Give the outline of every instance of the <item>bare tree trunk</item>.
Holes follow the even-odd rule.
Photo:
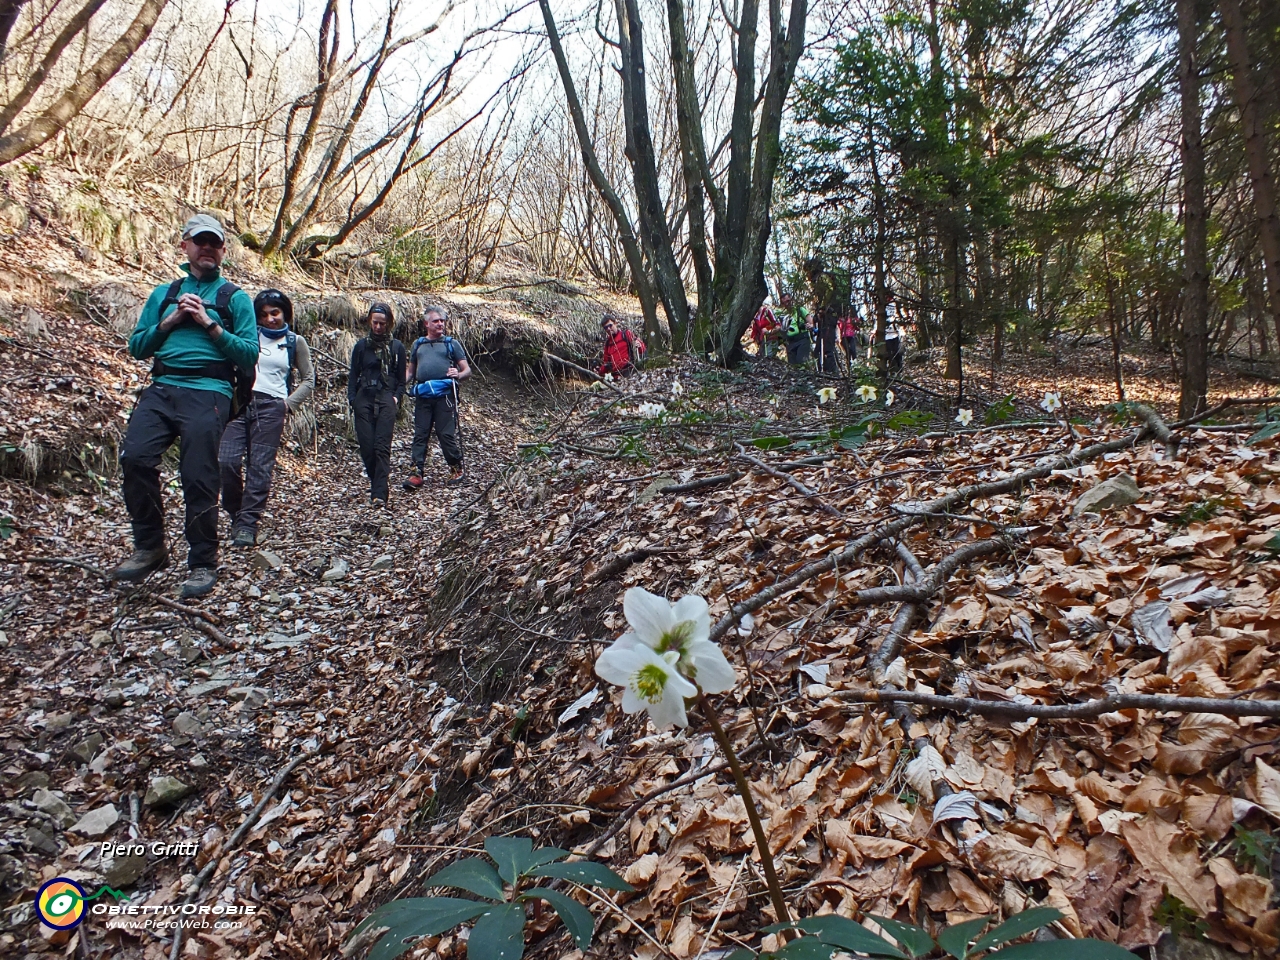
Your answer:
[[[70,123],[97,93],[119,70],[146,40],[166,5],[167,0],[144,0],[134,19],[121,37],[108,47],[88,70],[78,76],[63,94],[39,116],[17,130],[0,138],[0,164],[8,163],[40,147]],[[84,19],[75,32],[80,32],[101,3],[96,0],[90,0],[77,16]],[[41,81],[58,54],[51,50],[39,68]],[[75,34],[66,37],[65,46]],[[35,93],[34,87],[27,96]],[[55,44],[62,39],[61,33]]]
[[[760,109],[751,174],[751,189],[747,209],[745,237],[740,258],[725,266],[717,260],[717,272],[728,266],[734,273],[731,298],[720,320],[720,353],[727,362],[740,348],[740,341],[764,295],[763,270],[767,248],[773,187],[780,156],[780,133],[783,108],[803,48],[808,0],[792,0],[787,23],[782,22],[781,0],[769,0],[769,20],[771,37],[769,70]],[[716,288],[724,289],[717,276]]]
[[[327,0],[322,14],[317,49],[317,83],[311,94],[310,112],[296,151],[286,169],[278,211],[270,233],[263,247],[263,255],[270,255],[279,251],[300,175],[314,143],[316,131],[325,105],[339,46],[339,34],[337,14],[337,0]],[[284,147],[287,152],[289,144],[287,138]]]
[[[614,219],[643,312],[646,336],[657,328],[656,297],[633,227],[616,192],[601,168],[587,127],[584,114],[548,0],[538,0],[549,41],[566,96],[567,104],[587,172],[592,184],[609,209]]]
[[[654,273],[657,291],[666,311],[674,351],[686,350],[689,346],[689,309],[682,275],[675,257],[658,178],[656,154],[652,139],[648,114],[642,25],[636,0],[616,0],[625,115],[627,119],[627,155],[632,167],[641,236]]]
[[[20,14],[27,0],[0,0],[0,63],[4,60],[7,48],[8,37]]]
[[[92,17],[104,4],[106,0],[88,0],[84,7],[71,17],[53,41],[37,66],[30,73],[24,85],[0,111],[0,133],[5,132],[13,121],[39,90],[51,69],[76,36],[86,29]],[[14,7],[13,11],[16,18],[19,7]],[[5,13],[0,9],[0,18]]]
[[[713,311],[712,292],[713,277],[708,247],[705,217],[705,196],[703,188],[703,171],[706,166],[705,147],[702,140],[702,119],[693,70],[692,53],[687,40],[683,0],[667,0],[671,56],[676,92],[676,112],[689,222],[689,246],[693,261],[698,299],[698,320],[695,324],[695,338],[707,324]]]
[[[1102,249],[1108,305],[1109,328],[1112,351],[1113,374],[1117,392],[1117,400],[1123,404],[1126,400],[1126,393],[1124,383],[1121,351],[1120,334],[1117,317],[1113,274],[1110,267],[1106,233],[1102,233]]]
[[[1254,79],[1244,19],[1239,0],[1218,0],[1226,33],[1227,47],[1233,74],[1235,95],[1240,114],[1246,157],[1253,190],[1254,206],[1263,255],[1272,315],[1276,333],[1280,338],[1280,218],[1278,214],[1274,180],[1269,166],[1263,120],[1261,116],[1259,91]]]
[[[1207,208],[1205,196],[1205,163],[1201,129],[1200,78],[1197,52],[1198,30],[1195,0],[1177,0],[1177,19],[1179,39],[1178,77],[1181,103],[1181,155],[1183,178],[1185,294],[1182,316],[1183,363],[1179,415],[1183,419],[1195,416],[1204,409],[1207,390],[1207,322],[1209,278],[1207,260]]]
[[[873,298],[875,313],[870,339],[873,344],[882,343],[887,325],[887,312],[889,296],[887,287],[886,266],[887,232],[885,202],[885,188],[881,177],[872,127],[868,121],[867,131],[869,164],[873,180],[873,205],[875,225],[873,281]]]

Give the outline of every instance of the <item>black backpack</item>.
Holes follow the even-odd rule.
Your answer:
[[[228,360],[209,363],[197,368],[178,368],[169,366],[156,357],[151,371],[153,379],[166,375],[198,376],[226,380],[232,387],[232,399],[230,417],[234,419],[247,408],[252,399],[253,389],[256,377],[256,366],[245,370]],[[225,280],[216,293],[213,308],[217,313],[225,330],[227,321],[231,316],[229,308],[230,299],[242,288]],[[171,284],[159,308],[161,315],[168,306],[176,305],[183,279],[177,279]]]

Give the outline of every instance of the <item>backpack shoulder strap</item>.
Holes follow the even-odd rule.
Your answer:
[[[216,292],[214,305],[219,314],[220,319],[226,320],[230,315],[229,304],[231,299],[235,293],[240,292],[241,288],[229,281],[225,281]]]
[[[160,308],[162,312],[165,307],[176,303],[181,286],[184,281],[184,277],[173,281],[169,286],[165,297],[162,301]]]

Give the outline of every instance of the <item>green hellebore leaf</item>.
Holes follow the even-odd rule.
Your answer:
[[[594,931],[594,918],[586,907],[561,892],[542,887],[534,887],[522,895],[521,899],[540,898],[551,904],[580,949],[585,951],[591,944]]]
[[[924,956],[934,950],[936,945],[932,937],[925,931],[919,927],[890,918],[873,915],[869,916],[896,939],[913,958]]]
[[[987,956],[993,960],[1140,960],[1135,954],[1116,945],[1095,939],[1068,939],[1020,944],[1005,948]]]
[[[1022,936],[1048,924],[1060,919],[1064,916],[1060,911],[1049,907],[1037,907],[1019,912],[975,941],[972,948],[973,953],[986,950]]]
[[[524,903],[519,901],[490,906],[476,921],[467,944],[467,960],[521,960],[524,948],[524,932],[525,910]]]
[[[891,944],[850,919],[834,915],[828,915],[803,919],[790,924],[776,924],[765,928],[767,933],[792,928],[813,934],[825,943],[872,956],[906,959],[906,955]]]
[[[504,897],[503,883],[493,866],[480,858],[469,858],[451,864],[427,879],[426,886],[433,887],[455,887],[492,900],[502,901]]]
[[[397,899],[380,907],[356,927],[352,934],[352,938],[371,928],[388,927],[386,931],[370,951],[368,960],[394,960],[412,947],[403,941],[410,938],[437,935],[475,917],[490,907],[490,903],[450,897]]]
[[[577,883],[625,892],[632,892],[635,888],[612,870],[596,861],[582,861],[554,863],[539,867],[529,872],[529,876],[569,880]]]
[[[984,917],[968,921],[948,927],[941,931],[936,938],[938,943],[945,951],[958,960],[965,960],[968,954],[969,943],[989,924],[990,920]]]
[[[493,837],[485,841],[485,850],[496,863],[499,874],[504,881],[514,885],[519,877],[542,865],[568,856],[568,851],[554,847],[541,848],[535,851],[529,838],[521,837]]]

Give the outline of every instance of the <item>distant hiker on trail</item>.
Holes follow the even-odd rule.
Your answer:
[[[848,366],[852,370],[856,363],[859,350],[861,334],[861,324],[856,307],[850,307],[849,312],[839,320],[838,329],[840,344],[845,354]]]
[[[189,262],[181,267],[188,276],[152,290],[128,344],[131,355],[140,360],[153,359],[152,383],[142,392],[128,422],[120,459],[123,475],[123,495],[132,523],[134,553],[111,571],[112,579],[135,582],[168,565],[159,467],[163,455],[176,438],[181,440],[180,477],[185,501],[189,575],[181,587],[181,597],[194,598],[210,594],[217,581],[218,544],[219,444],[238,391],[243,397],[258,359],[258,342],[252,301],[241,289],[221,276],[225,237],[221,224],[209,215],[195,215],[183,226],[181,246]]]
[[[773,355],[777,343],[781,335],[781,327],[768,302],[762,304],[753,319],[750,331],[750,338],[756,344],[758,357],[767,358]]]
[[[402,343],[392,337],[395,314],[387,303],[377,302],[370,307],[367,319],[371,334],[356,343],[352,352],[347,390],[362,460],[370,483],[370,499],[374,506],[386,507],[389,494],[389,466],[391,445],[398,408],[406,388],[406,350]]]
[[[412,491],[421,487],[430,437],[433,427],[443,455],[450,469],[448,484],[455,485],[463,482],[466,476],[459,436],[458,383],[470,377],[471,369],[461,343],[445,333],[447,314],[443,308],[428,307],[424,316],[426,335],[416,340],[410,349],[408,367],[409,391],[414,397],[415,428],[411,453],[413,466],[403,484],[404,489]]]
[[[626,376],[634,372],[646,352],[643,342],[637,340],[631,330],[624,327],[620,329],[616,318],[607,314],[600,320],[605,339],[604,343],[603,360],[597,371],[600,375]]]
[[[790,294],[783,294],[780,303],[780,310],[783,315],[782,327],[788,363],[794,366],[803,366],[810,360],[812,341],[810,336],[808,312],[805,307],[796,303]]]
[[[258,524],[269,494],[274,467],[287,415],[298,411],[314,392],[315,374],[306,340],[291,329],[294,314],[290,299],[278,289],[262,290],[253,301],[258,325],[259,355],[251,403],[226,425],[218,455],[221,469],[222,503],[232,522],[232,546],[249,547],[256,544]]]
[[[806,261],[805,268],[813,298],[814,320],[818,334],[817,350],[819,371],[837,375],[839,371],[836,347],[838,321],[840,312],[839,297],[833,277],[826,270],[823,261],[816,256]]]
[[[890,303],[886,308],[886,318],[881,341],[873,348],[878,359],[882,375],[886,375],[891,372],[900,372],[903,368],[903,344],[901,334],[894,312],[894,306]]]

